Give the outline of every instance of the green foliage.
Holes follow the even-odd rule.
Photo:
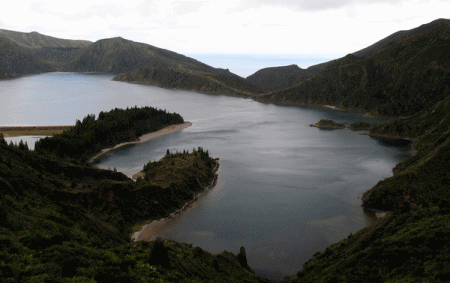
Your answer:
[[[369,130],[371,128],[371,124],[366,122],[353,122],[347,127],[350,129],[356,131],[365,130]]]
[[[183,118],[178,114],[164,111],[149,107],[138,108],[136,107],[123,110],[117,108],[108,112],[100,112],[98,119],[95,119],[95,115],[88,115],[81,121],[77,120],[76,125],[63,133],[59,134],[39,140],[35,145],[35,149],[37,152],[55,155],[61,157],[65,157],[84,160],[105,148],[111,147],[122,142],[134,141],[141,135],[158,130],[166,126],[174,124],[183,123]]]
[[[341,282],[403,282],[402,280],[409,282],[448,282],[450,273],[450,266],[448,262],[450,258],[450,232],[447,224],[450,219],[449,210],[434,208],[416,210],[408,213],[388,214],[370,226],[361,230],[352,236],[329,247],[323,252],[317,254],[304,265],[303,269],[294,276],[288,279],[287,282]]]
[[[315,76],[290,88],[258,97],[260,101],[287,104],[316,104],[333,105],[343,109],[350,109],[382,116],[404,116],[414,114],[425,108],[430,107],[450,94],[450,59],[448,49],[450,42],[450,25],[447,21],[428,31],[393,42],[379,49],[367,58],[350,55],[340,59]]]
[[[395,175],[380,182],[372,189],[365,194],[363,198],[364,206],[368,207],[388,210],[434,206],[450,200],[450,176],[448,171],[450,156],[450,115],[448,110],[450,105],[450,96],[433,106],[407,118],[398,119],[374,126],[369,131],[369,135],[405,138],[415,138],[413,144],[416,154],[412,157],[396,165],[394,169]]]
[[[260,88],[250,83],[244,79],[234,74],[218,72],[216,70],[202,71],[192,69],[160,67],[148,67],[138,69],[119,76],[113,79],[115,80],[133,82],[141,82],[156,85],[161,87],[182,89],[200,92],[220,94],[225,94],[245,97],[263,92]]]
[[[168,194],[179,195],[191,200],[193,195],[190,185],[198,182],[199,187],[193,187],[195,192],[202,190],[201,186],[214,179],[214,161],[207,157],[206,151],[199,147],[197,156],[188,156],[182,160],[182,153],[174,154],[159,164],[149,163],[148,170],[160,174],[169,174],[167,162],[171,159],[176,160],[176,167],[184,170],[174,184],[167,183],[165,188],[148,185],[153,181],[147,178],[136,184],[121,173],[81,166],[27,150],[22,150],[17,146],[10,146],[0,143],[0,279],[7,282],[198,282],[266,282],[241,266],[237,256],[226,252],[219,255],[213,255],[192,246],[159,239],[154,242],[130,243],[131,228],[136,222],[164,216],[185,204],[182,200],[172,201]],[[164,210],[154,209],[154,195],[162,203],[166,202]],[[191,169],[194,158],[201,167]],[[156,180],[167,180],[172,177],[160,177]]]
[[[295,85],[317,74],[318,72],[314,70],[310,69],[302,69],[295,65],[288,65],[290,66],[276,67],[266,68],[259,70],[250,76],[246,78],[248,81],[262,88],[267,92],[279,91]]]
[[[320,121],[315,124],[309,126],[325,129],[340,129],[345,128],[345,125],[336,122],[332,120],[321,119]]]

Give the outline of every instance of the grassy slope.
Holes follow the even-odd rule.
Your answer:
[[[82,48],[90,45],[92,42],[81,40],[69,40],[57,38],[40,34],[36,32],[26,33],[0,29],[0,37],[9,41],[17,51],[15,55],[0,49],[0,53],[3,57],[8,54],[9,57],[14,58],[14,60],[8,59],[7,62],[0,62],[6,69],[15,70],[15,74],[39,73],[58,70],[63,64],[72,58]],[[26,53],[20,57],[19,53]],[[37,68],[36,65],[41,67]]]
[[[23,47],[34,48],[56,47],[57,48],[79,48],[87,46],[93,43],[92,42],[83,40],[70,40],[57,38],[40,34],[38,32],[34,32],[26,33],[0,29],[0,37],[4,37],[9,39],[14,42],[18,45]]]
[[[287,282],[450,282],[450,267],[448,263],[450,255],[450,247],[448,243],[450,239],[450,175],[448,169],[450,165],[450,97],[447,97],[434,105],[406,118],[402,118],[372,126],[369,135],[414,139],[413,145],[416,152],[414,156],[398,164],[394,169],[394,176],[381,181],[363,196],[363,204],[365,208],[394,211],[370,226],[328,248],[324,252],[318,253],[294,276]]]
[[[138,221],[163,215],[178,208],[157,203],[158,196],[165,200],[170,198],[166,194],[175,195],[179,192],[184,192],[177,200],[187,196],[191,199],[194,193],[177,187],[195,177],[188,174],[175,185],[168,185],[164,190],[143,184],[136,190],[136,184],[122,174],[111,171],[83,167],[60,161],[0,142],[0,278],[6,282],[22,282],[31,280],[35,282],[157,282],[179,282],[183,280],[187,282],[228,282],[232,280],[239,282],[261,282],[254,274],[241,266],[236,256],[226,252],[214,256],[191,246],[168,241],[159,243],[159,249],[155,248],[156,243],[145,243],[131,244],[129,240],[132,225]],[[210,167],[204,167],[203,162],[214,162],[205,156],[199,154],[191,161],[200,164],[200,170],[213,171]],[[159,165],[150,167],[160,167],[160,175],[169,174],[172,165],[166,167],[164,162]],[[175,156],[174,161],[182,160],[183,156]]]
[[[30,53],[28,49],[24,47],[18,45],[12,41],[6,38],[0,37],[0,76],[3,71],[3,77],[5,78],[12,77],[17,75],[26,74],[30,74],[54,71],[55,68],[48,64],[42,62]]]
[[[375,187],[366,193],[363,198],[364,206],[369,207],[390,210],[405,207],[427,207],[450,201],[450,175],[448,169],[450,157],[450,96],[439,102],[433,107],[407,118],[392,121],[373,127],[368,134],[402,137],[415,139],[413,144],[416,155],[397,165],[394,169],[395,175],[378,183]]]
[[[210,71],[217,70],[194,59],[166,50],[149,45],[131,41],[119,37],[115,38],[100,40],[89,46],[84,48],[77,56],[66,64],[63,69],[64,71],[83,72],[125,73],[143,67],[173,67],[177,68],[182,67],[195,70]]]
[[[226,94],[236,96],[250,96],[263,91],[260,88],[253,85],[242,78],[231,73],[219,73],[191,70],[193,69],[167,68],[161,67],[163,68],[141,68],[114,78],[119,81],[136,82],[146,83],[168,88],[174,88],[200,92],[220,94]]]
[[[383,116],[403,116],[413,114],[433,105],[450,94],[450,56],[447,51],[450,45],[450,23],[445,23],[424,33],[391,43],[380,49],[367,58],[363,58],[350,55],[338,60],[332,65],[314,77],[295,86],[282,91],[264,95],[259,97],[260,101],[287,104],[323,104],[334,105],[340,108],[357,110]]]
[[[250,82],[262,88],[264,91],[269,92],[279,91],[287,88],[297,84],[309,78],[318,73],[319,72],[314,72],[308,69],[302,69],[295,65],[291,65],[287,66],[266,68],[259,70],[246,78]]]

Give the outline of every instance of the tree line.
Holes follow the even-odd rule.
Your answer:
[[[125,142],[136,140],[141,135],[151,132],[156,131],[169,125],[183,123],[183,119],[178,113],[169,113],[164,110],[160,110],[151,107],[147,107],[138,108],[136,105],[134,108],[120,109],[116,108],[108,112],[100,112],[97,119],[94,114],[85,116],[82,121],[77,120],[74,127],[62,133],[39,140],[35,145],[35,150],[40,153],[51,154],[59,157],[86,160],[91,156],[99,152],[103,149]]]

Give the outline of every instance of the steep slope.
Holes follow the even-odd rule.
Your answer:
[[[244,97],[252,96],[263,92],[260,88],[255,86],[244,79],[232,73],[220,73],[191,70],[193,69],[158,67],[160,68],[141,68],[131,72],[118,76],[113,80],[121,81],[145,83],[167,88],[173,88],[206,93],[223,94]]]
[[[64,66],[63,71],[82,72],[125,73],[143,67],[172,67],[177,68],[181,67],[195,70],[217,72],[226,72],[218,69],[215,69],[196,60],[176,53],[149,45],[131,41],[118,37],[116,38],[106,39],[100,40],[89,46],[84,48],[78,55]]]
[[[253,274],[251,270],[240,261],[240,257],[228,252],[212,255],[197,247],[159,239],[153,242],[130,243],[131,226],[140,221],[168,215],[193,197],[195,191],[201,190],[202,182],[210,183],[214,177],[213,166],[214,160],[203,154],[167,156],[162,162],[149,163],[148,167],[157,172],[159,177],[174,173],[172,163],[180,164],[184,162],[183,172],[177,172],[177,181],[163,188],[150,183],[151,177],[137,188],[135,183],[121,173],[80,166],[28,151],[24,145],[10,146],[0,137],[0,278],[6,282],[181,282],[266,282]],[[202,180],[196,179],[201,174]],[[193,187],[193,182],[199,186]]]
[[[366,209],[387,210],[392,211],[368,227],[329,247],[325,251],[316,253],[297,274],[286,280],[286,282],[450,282],[450,269],[447,263],[450,259],[450,230],[448,224],[450,220],[450,175],[448,169],[450,165],[450,96],[435,105],[407,118],[397,119],[373,126],[368,133],[378,137],[414,138],[414,148],[417,154],[394,167],[394,176],[381,181],[363,196],[363,205]]]
[[[3,71],[5,78],[12,77],[23,74],[31,74],[54,71],[56,69],[48,63],[44,63],[37,58],[26,48],[18,45],[12,41],[4,37],[0,37],[0,67]]]
[[[250,82],[262,88],[264,91],[269,92],[279,91],[287,88],[297,84],[306,79],[311,77],[317,73],[309,70],[310,69],[302,69],[295,65],[291,65],[287,66],[275,67],[261,69],[246,78]]]
[[[449,24],[450,20],[446,19],[438,19],[428,23],[420,26],[416,28],[404,31],[399,31],[363,49],[353,53],[352,54],[359,57],[368,57],[378,50],[392,42],[400,40],[417,35],[424,33],[437,27],[443,24]]]
[[[62,39],[44,35],[37,32],[26,33],[0,29],[0,38],[8,39],[27,52],[30,56],[44,64],[51,65],[53,69],[59,70],[62,66],[64,64],[73,58],[77,53],[81,49],[92,44],[92,42],[83,40],[74,40]]]
[[[333,60],[331,61],[311,66],[305,70],[301,69],[301,72],[297,73],[293,72],[281,72],[277,69],[280,67],[269,68],[263,69],[248,77],[251,81],[265,90],[270,92],[279,91],[299,83],[312,77],[334,64],[338,60]],[[360,57],[366,58],[391,43],[417,35],[422,34],[439,26],[450,22],[450,20],[444,19],[439,19],[423,25],[421,26],[410,30],[397,32],[377,42],[372,45],[351,54]],[[291,66],[281,67],[282,68],[286,68]]]
[[[397,165],[394,169],[394,176],[381,181],[363,196],[363,203],[364,207],[386,210],[435,206],[450,202],[450,175],[447,169],[450,164],[450,96],[432,107],[405,119],[399,119],[375,126],[370,129],[369,134],[376,136],[389,136],[415,139],[413,144],[416,154],[407,160]]]
[[[450,94],[450,55],[447,51],[450,47],[450,23],[446,22],[431,30],[390,44],[379,50],[367,58],[363,58],[350,55],[338,60],[332,65],[310,79],[285,90],[260,96],[259,101],[286,104],[322,104],[333,105],[339,108],[356,110],[382,116],[404,116],[414,114],[425,108],[433,105]]]
[[[447,226],[450,219],[449,208],[434,208],[415,210],[408,213],[390,213],[368,227],[329,247],[325,251],[316,253],[303,267],[301,271],[283,282],[315,282],[446,282],[450,281],[450,271],[448,264],[450,257],[450,231]]]

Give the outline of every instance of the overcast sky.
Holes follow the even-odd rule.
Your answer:
[[[93,41],[117,36],[167,49],[184,54],[285,54],[301,56],[315,56],[334,57],[344,55],[361,49],[399,30],[411,29],[439,18],[450,18],[450,0],[414,0],[410,1],[390,0],[317,0],[313,1],[301,0],[230,0],[226,1],[192,0],[123,0],[31,1],[13,0],[4,5],[0,11],[0,28],[24,32],[38,31],[43,34],[66,39],[83,39]]]

